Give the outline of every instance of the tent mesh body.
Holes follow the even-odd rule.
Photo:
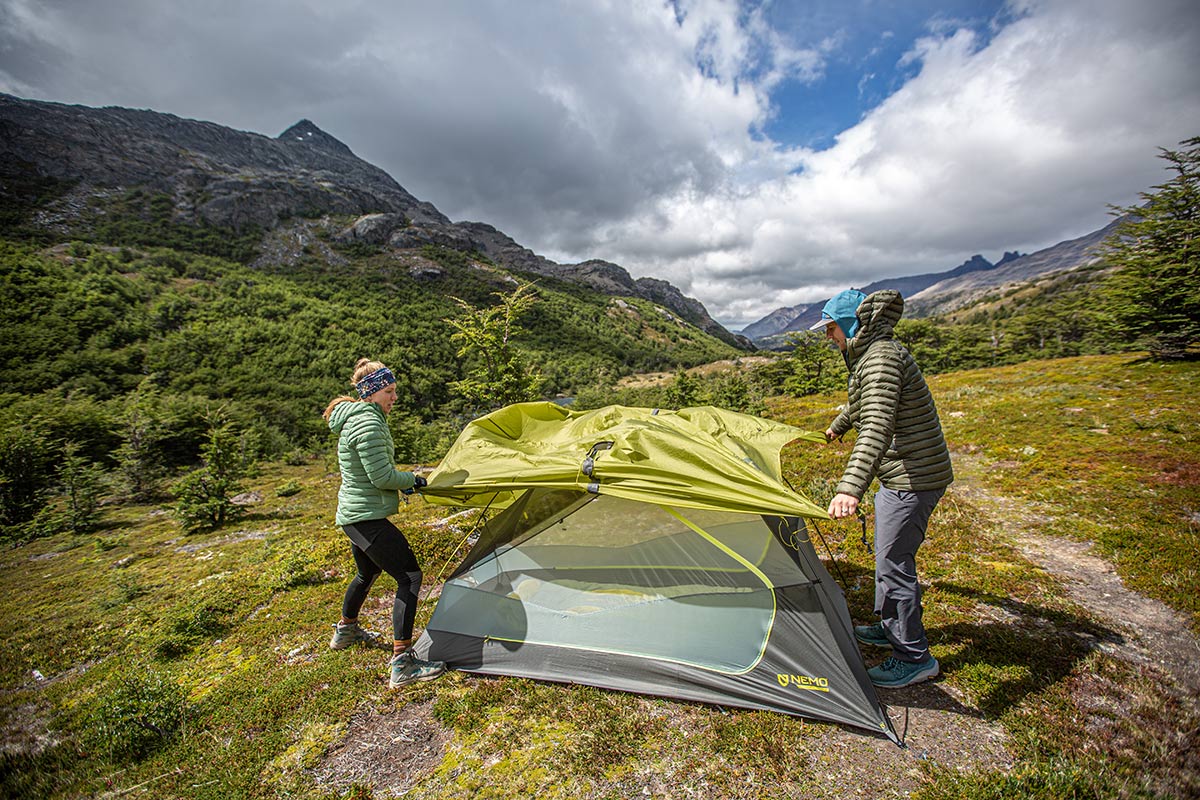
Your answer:
[[[460,670],[574,683],[731,706],[770,710],[848,725],[897,739],[867,675],[853,635],[845,598],[815,554],[801,519],[712,510],[684,509],[566,489],[528,489],[484,526],[470,553],[444,584],[438,605],[417,646],[420,656],[442,660]]]

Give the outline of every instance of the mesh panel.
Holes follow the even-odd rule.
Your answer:
[[[675,513],[662,507],[605,497],[579,503],[577,498],[525,497],[490,524],[484,534],[505,543],[478,557],[444,586],[435,623],[446,630],[513,643],[528,642],[597,651],[625,653],[735,673],[750,670],[761,657],[776,611],[774,576],[788,575],[789,582],[800,580],[793,560],[760,517],[712,511]],[[520,523],[537,529],[533,536],[519,530]]]

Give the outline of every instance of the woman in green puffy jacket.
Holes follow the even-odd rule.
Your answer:
[[[374,581],[385,570],[398,584],[392,613],[393,645],[389,684],[394,689],[414,681],[434,679],[444,671],[445,663],[420,660],[411,652],[414,621],[423,574],[405,536],[387,518],[399,508],[399,492],[410,493],[425,486],[424,478],[394,467],[394,444],[385,419],[396,401],[395,375],[381,363],[360,358],[350,379],[358,397],[342,396],[332,400],[323,416],[338,439],[338,459],[341,476],[336,521],[349,538],[357,572],[345,592],[341,617],[329,646],[337,651],[358,642],[372,643],[378,636],[358,626],[358,614]]]
[[[951,462],[934,401],[919,367],[903,345],[894,338],[893,329],[902,316],[904,304],[899,291],[881,290],[868,296],[857,290],[846,290],[828,301],[814,330],[822,328],[843,353],[849,371],[848,403],[825,432],[827,441],[839,438],[854,428],[857,433],[852,452],[827,513],[837,519],[856,515],[861,500],[875,477],[882,484],[875,496],[875,609],[879,622],[854,628],[856,637],[862,643],[891,650],[891,656],[867,672],[875,686],[895,688],[937,677],[940,665],[931,653],[922,620],[921,590],[916,571],[916,554],[924,538],[930,516],[954,477]]]

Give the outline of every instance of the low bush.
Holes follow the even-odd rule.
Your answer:
[[[181,734],[186,714],[185,691],[167,675],[141,665],[136,665],[114,680],[97,698],[91,719],[91,729],[96,745],[107,753],[112,762],[140,761]]]
[[[209,593],[199,595],[181,608],[163,617],[158,626],[153,639],[153,651],[158,657],[166,659],[176,658],[189,652],[202,642],[220,635],[229,628],[239,603],[232,590],[219,588]]]

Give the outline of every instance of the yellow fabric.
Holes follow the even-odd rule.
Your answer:
[[[676,507],[827,518],[825,511],[782,484],[779,452],[785,444],[797,439],[823,443],[823,435],[749,415],[711,407],[688,408],[676,411],[610,406],[580,413],[548,402],[513,404],[468,423],[421,493],[430,501],[447,505],[504,508],[523,490],[539,487],[580,490]],[[612,441],[612,448],[596,452],[591,477],[583,473],[583,463],[596,444]]]

